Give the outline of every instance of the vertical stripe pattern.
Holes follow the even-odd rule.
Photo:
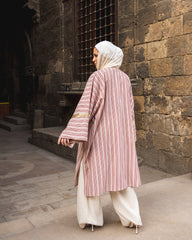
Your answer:
[[[76,167],[76,175],[75,186],[77,183],[81,159],[84,158],[84,163],[83,167],[84,175],[84,190],[86,196],[98,196],[107,191],[119,191],[129,187],[137,187],[141,184],[137,158],[135,142],[136,140],[136,135],[134,113],[134,104],[131,85],[130,81],[127,75],[117,68],[105,68],[95,72],[90,76],[83,94],[74,113],[74,116],[80,116],[71,118],[66,128],[61,134],[62,138],[67,138],[75,140],[82,141],[79,145]]]

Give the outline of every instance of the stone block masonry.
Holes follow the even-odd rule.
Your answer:
[[[31,36],[32,43],[33,57],[34,79],[36,79],[36,86],[34,100],[31,106],[31,111],[33,115],[35,109],[39,109],[44,111],[44,123],[43,127],[49,127],[56,126],[61,124],[61,110],[59,107],[59,98],[57,92],[61,83],[62,83],[66,77],[66,82],[71,80],[72,71],[71,56],[71,51],[70,46],[66,40],[66,36],[70,37],[70,33],[72,32],[72,28],[70,28],[70,20],[68,17],[68,23],[65,21],[64,16],[65,13],[71,14],[72,10],[71,6],[67,12],[66,12],[62,1],[40,0],[40,20],[39,24],[32,29]],[[66,26],[68,31],[68,35],[64,34],[64,26]],[[66,49],[64,45],[67,45]]]
[[[129,62],[129,67],[127,72],[131,78],[136,78],[136,83],[133,88],[135,103],[137,134],[137,150],[139,155],[143,158],[145,163],[153,167],[161,169],[170,173],[179,174],[185,173],[191,171],[191,124],[192,110],[191,106],[192,102],[191,95],[192,97],[192,8],[191,1],[161,0],[144,1],[139,0],[135,2],[130,0],[130,6],[134,5],[133,9],[134,17],[134,24],[126,26],[126,31],[129,32],[129,36],[133,35],[132,44],[122,44],[120,35],[120,42],[123,49],[133,48],[133,61]],[[123,63],[122,69],[126,70],[126,63]],[[123,25],[120,29],[125,29]],[[131,65],[134,71],[130,69]]]

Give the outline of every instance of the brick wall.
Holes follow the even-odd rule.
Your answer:
[[[119,32],[120,44],[124,51],[125,55],[124,61],[122,69],[128,73],[131,78],[136,79],[136,84],[133,88],[135,99],[135,104],[137,131],[137,148],[138,154],[143,158],[145,163],[156,168],[162,169],[168,172],[178,174],[190,171],[191,157],[191,137],[192,97],[192,8],[191,1],[165,0],[159,1],[155,0],[145,1],[140,0],[136,1],[126,1],[120,0]],[[129,7],[129,10],[123,7],[126,3]]]

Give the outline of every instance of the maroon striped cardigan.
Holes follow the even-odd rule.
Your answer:
[[[74,113],[67,126],[60,135],[61,137],[78,141],[82,141],[79,145],[76,164],[75,185],[78,183],[78,176],[81,160],[84,160],[83,169],[84,172],[85,196],[98,196],[107,191],[121,191],[129,186],[133,187],[137,187],[141,184],[135,144],[136,136],[134,110],[134,103],[131,85],[129,78],[126,74],[117,68],[105,68],[95,72],[89,78],[82,96],[78,104]]]

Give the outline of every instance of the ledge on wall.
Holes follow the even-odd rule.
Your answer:
[[[87,82],[76,82],[72,83],[64,83],[60,85],[60,90],[57,91],[57,92],[59,95],[59,100],[60,98],[59,105],[59,106],[64,107],[68,107],[73,106],[73,101],[72,97],[76,96],[76,98],[80,98],[84,90],[86,83]]]

